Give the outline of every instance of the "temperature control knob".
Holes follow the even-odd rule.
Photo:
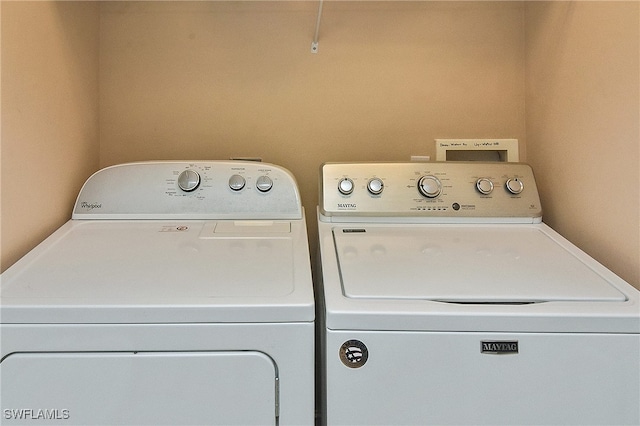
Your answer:
[[[264,175],[259,177],[256,181],[256,185],[257,189],[261,192],[267,192],[271,190],[273,186],[273,182],[271,178],[267,176]]]
[[[370,193],[374,195],[378,195],[382,193],[384,189],[384,184],[382,180],[378,178],[373,178],[368,181],[367,188]]]
[[[512,194],[516,195],[521,193],[524,189],[524,185],[522,181],[517,178],[511,178],[507,180],[505,185],[507,190]]]
[[[348,195],[352,193],[354,189],[354,184],[352,180],[348,178],[344,178],[339,181],[338,185],[338,189],[340,193],[344,195]]]
[[[476,181],[476,187],[479,192],[485,195],[489,194],[493,191],[494,187],[493,183],[490,179],[486,178],[481,178]]]
[[[200,181],[200,175],[196,171],[190,170],[185,170],[180,173],[178,180],[178,185],[180,189],[186,192],[191,192],[198,188]]]
[[[440,181],[437,177],[431,175],[427,175],[421,177],[418,182],[418,190],[420,193],[422,195],[429,198],[436,198],[441,194],[442,190],[442,185]]]
[[[235,191],[239,191],[243,189],[246,183],[246,182],[243,176],[237,174],[233,174],[229,179],[228,183],[230,188],[231,189]]]

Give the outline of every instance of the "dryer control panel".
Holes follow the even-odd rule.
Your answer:
[[[161,161],[122,164],[105,168],[97,172],[87,180],[80,192],[73,211],[73,219],[302,219],[301,197],[293,175],[282,167],[267,163],[246,161],[204,161],[182,162]]]
[[[542,211],[533,172],[529,165],[520,163],[476,162],[408,162],[404,163],[327,163],[321,166],[320,191],[320,213],[329,220],[336,221],[370,217],[397,218],[416,218],[422,221],[445,222],[454,222],[480,218],[486,221],[541,222]]]

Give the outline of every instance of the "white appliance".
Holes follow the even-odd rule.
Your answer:
[[[522,163],[374,163],[326,164],[321,167],[319,218],[320,272],[317,302],[321,312],[324,422],[329,425],[526,424],[640,424],[640,315],[639,292],[541,222],[541,207],[532,169]]]
[[[280,167],[260,162],[151,162],[124,164],[101,170],[88,179],[78,197],[71,220],[1,275],[1,424],[128,425],[311,425],[314,421],[314,303],[305,219],[297,186],[292,174]]]

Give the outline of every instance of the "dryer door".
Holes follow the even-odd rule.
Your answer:
[[[61,421],[66,425],[151,425],[186,424],[228,425],[232,424],[253,425],[275,424],[277,415],[277,370],[271,358],[260,352],[248,351],[226,351],[220,352],[39,353],[18,353],[8,356],[0,365],[2,423],[10,425],[32,420]]]

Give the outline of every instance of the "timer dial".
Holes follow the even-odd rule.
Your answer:
[[[338,185],[338,189],[340,193],[344,195],[348,195],[352,193],[354,189],[354,184],[352,180],[348,178],[344,178],[339,181]]]
[[[382,193],[384,189],[384,184],[382,180],[378,178],[373,178],[368,181],[367,188],[370,193],[374,195],[378,195]]]
[[[441,194],[442,190],[442,185],[440,181],[437,177],[430,175],[425,175],[420,178],[418,182],[418,190],[420,194],[428,198],[436,198]]]
[[[186,192],[191,192],[198,188],[201,179],[199,174],[196,171],[188,169],[190,170],[185,170],[181,172],[178,178],[178,185],[180,189]]]
[[[524,188],[524,184],[523,183],[520,179],[516,178],[511,178],[507,180],[505,185],[507,190],[512,194],[516,195],[521,193],[522,192]]]

